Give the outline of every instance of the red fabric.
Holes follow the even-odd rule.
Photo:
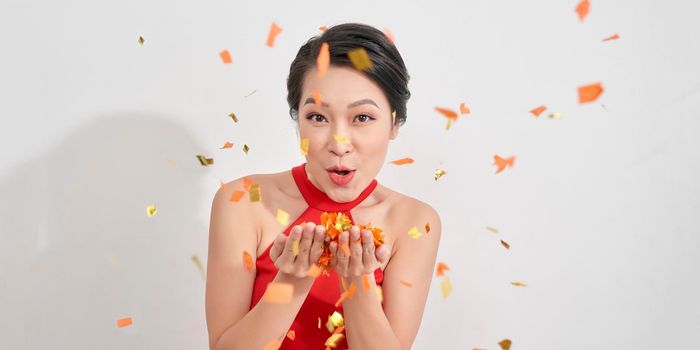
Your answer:
[[[331,334],[327,329],[325,325],[329,316],[335,311],[342,313],[342,303],[337,310],[334,305],[340,297],[340,291],[338,275],[331,269],[328,276],[322,275],[317,277],[305,301],[290,328],[296,332],[295,341],[285,337],[280,349],[325,349],[325,342]],[[367,198],[377,186],[377,182],[375,178],[362,193],[352,202],[342,203],[335,202],[313,185],[307,177],[304,164],[292,168],[292,172],[295,182],[307,204],[308,208],[292,223],[285,229],[284,234],[288,236],[292,227],[303,222],[312,222],[320,224],[320,217],[323,211],[332,212],[342,212],[351,218],[350,210]],[[256,260],[257,273],[254,286],[251,309],[259,302],[267,286],[274,278],[278,272],[269,255],[271,244]],[[379,268],[375,270],[376,285],[381,285],[383,278],[383,271]],[[347,341],[343,339],[338,345],[337,349],[348,349]],[[321,317],[321,329],[318,328],[318,317]]]

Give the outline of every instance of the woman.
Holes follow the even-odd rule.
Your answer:
[[[302,46],[291,66],[287,84],[290,114],[297,123],[300,139],[308,139],[306,163],[280,173],[251,175],[228,183],[217,192],[212,203],[206,296],[206,313],[211,349],[253,349],[274,348],[291,349],[410,349],[419,328],[430,284],[441,232],[440,217],[429,205],[380,185],[374,178],[384,165],[389,142],[397,137],[399,128],[406,121],[406,103],[410,95],[407,86],[409,77],[399,51],[380,30],[361,24],[343,24],[331,28]],[[375,248],[371,232],[355,226],[339,235],[338,242],[329,242],[319,218],[323,212],[340,212],[349,215],[355,225],[370,224],[384,230],[384,244]],[[269,282],[285,283],[293,287],[292,301],[285,303],[260,302]],[[263,195],[261,201],[252,201],[247,197],[238,201],[230,201],[233,192],[244,188],[247,182],[259,185]],[[363,47],[374,65],[370,69],[357,70],[346,53]],[[324,244],[328,244],[333,257],[325,274],[317,276],[308,273],[322,255]],[[330,45],[330,66],[322,75],[317,69],[317,57],[324,42]],[[276,219],[277,209],[285,210],[294,221],[287,227],[281,227]],[[344,327],[325,327],[334,310],[343,316]],[[407,233],[414,227],[422,228],[430,224],[430,232],[416,239]],[[335,305],[349,285],[360,286],[355,293]],[[254,262],[252,269],[246,267],[244,252],[250,253]],[[383,293],[374,293],[378,284]]]

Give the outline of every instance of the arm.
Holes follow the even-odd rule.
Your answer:
[[[363,292],[361,277],[353,280],[358,290],[351,299],[346,299],[343,304],[347,341],[350,348],[365,349],[410,349],[413,343],[420,325],[428,294],[441,233],[441,223],[438,214],[428,205],[422,204],[416,208],[414,214],[406,217],[416,218],[419,227],[430,222],[431,232],[417,239],[412,238],[406,234],[400,234],[396,242],[396,251],[389,261],[384,271],[383,290],[383,310],[375,293]],[[375,290],[374,274],[370,274],[370,292]],[[400,280],[408,281],[412,284],[410,288],[402,284]],[[408,232],[409,227],[404,231]]]
[[[260,302],[249,312],[256,271],[249,272],[243,264],[243,251],[247,251],[255,259],[257,245],[255,211],[252,203],[244,199],[236,203],[228,201],[234,188],[243,188],[242,181],[238,180],[227,185],[216,193],[212,206],[210,228],[206,289],[206,312],[210,349],[261,349],[271,341],[283,339],[309,292],[313,283],[313,278],[300,278],[287,273],[278,273],[273,281],[278,282],[291,283],[294,287],[294,295],[290,304],[275,304]]]

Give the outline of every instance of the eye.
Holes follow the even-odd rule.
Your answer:
[[[356,116],[355,119],[356,120],[360,121],[361,123],[365,123],[376,119],[370,116],[365,114],[361,114],[361,115]]]
[[[309,114],[306,118],[307,120],[311,120],[313,122],[318,122],[320,123],[325,121],[326,119],[324,116],[316,113],[311,113],[313,114]]]

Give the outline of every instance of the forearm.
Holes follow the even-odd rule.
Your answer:
[[[385,315],[376,292],[376,283],[374,278],[374,274],[368,274],[369,286],[371,287],[366,291],[364,290],[362,277],[352,278],[347,279],[348,286],[353,282],[356,287],[356,291],[351,299],[344,299],[343,304],[345,332],[349,348],[354,349],[401,349],[401,343],[394,333],[388,320]]]
[[[222,334],[213,349],[218,350],[251,349],[262,349],[271,341],[276,339],[281,341],[298,313],[308,294],[313,284],[313,278],[299,278],[281,273],[278,273],[273,281],[279,283],[290,283],[295,287],[291,302],[286,304],[269,303],[261,301],[241,319]]]

